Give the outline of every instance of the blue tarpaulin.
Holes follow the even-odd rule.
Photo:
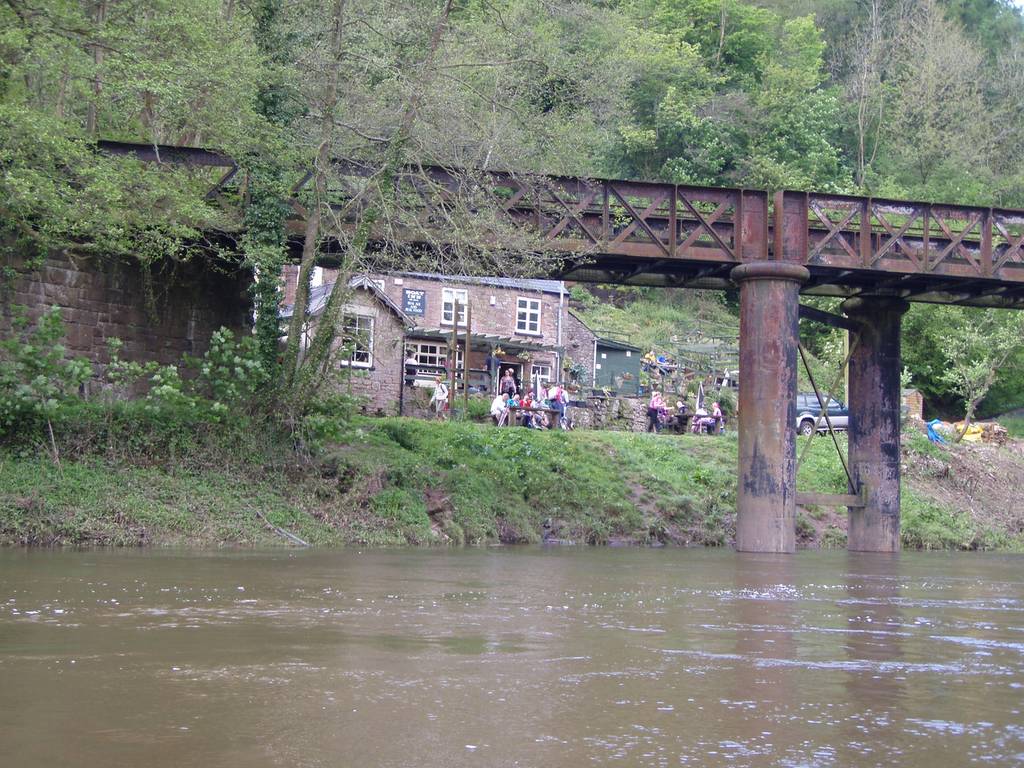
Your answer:
[[[934,419],[927,423],[927,435],[929,440],[934,443],[940,443],[944,444],[947,442],[941,435],[936,432],[935,427],[936,425],[942,422],[938,419]]]

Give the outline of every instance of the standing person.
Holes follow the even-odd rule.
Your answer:
[[[660,417],[662,410],[666,407],[665,402],[660,392],[656,389],[654,389],[648,405],[647,413],[648,419],[647,432],[660,432]]]
[[[510,398],[519,392],[513,377],[513,372],[511,368],[507,368],[499,383],[499,393],[507,396]]]
[[[448,405],[449,388],[441,375],[435,376],[435,384],[431,400],[437,418],[440,419],[444,417],[444,413]]]
[[[558,423],[560,428],[565,429],[566,425],[565,412],[568,399],[567,394],[564,388],[561,384],[557,383],[548,391],[548,397],[552,409],[558,413]]]
[[[418,364],[412,349],[408,349],[404,363],[404,381],[406,387],[414,386],[417,373],[417,366]]]

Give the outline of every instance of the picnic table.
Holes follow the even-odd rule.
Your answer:
[[[538,406],[525,407],[519,406],[508,406],[509,415],[507,422],[509,426],[514,426],[518,423],[514,417],[515,413],[536,413],[543,412],[556,415],[556,427],[557,425],[557,417],[561,412],[553,408]]]
[[[720,434],[722,427],[725,422],[724,416],[713,416],[709,414],[694,417],[697,421],[702,422],[700,425],[694,424],[692,428],[695,433],[705,434],[712,434],[716,435]]]
[[[692,414],[687,412],[677,412],[670,417],[670,427],[677,433],[687,433],[689,430]]]

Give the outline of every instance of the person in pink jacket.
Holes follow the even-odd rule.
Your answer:
[[[666,406],[663,396],[657,389],[652,392],[647,411],[648,419],[647,432],[660,432],[660,421],[661,413],[665,410]]]

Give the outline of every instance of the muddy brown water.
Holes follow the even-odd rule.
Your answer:
[[[1023,765],[1024,752],[1024,556],[905,553],[896,557],[807,552],[790,557],[746,556],[726,550],[523,549],[331,552],[0,551],[0,766],[246,766],[902,766]]]

